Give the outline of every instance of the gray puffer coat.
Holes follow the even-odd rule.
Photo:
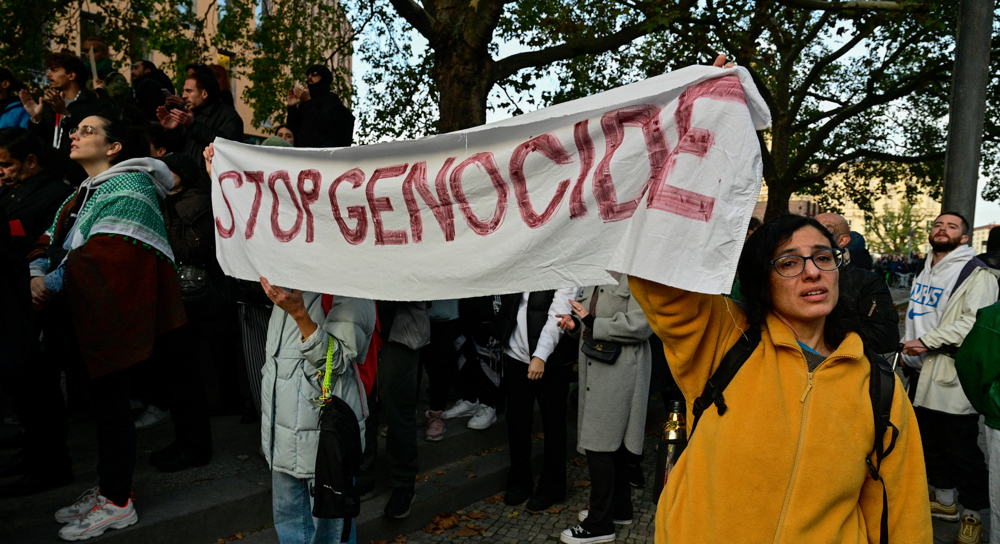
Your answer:
[[[643,311],[631,295],[627,276],[622,275],[617,286],[587,287],[579,301],[589,311],[595,290],[599,294],[593,314],[595,318],[593,334],[596,340],[622,343],[621,352],[613,365],[590,359],[580,350],[579,357],[578,450],[582,453],[586,450],[601,452],[614,452],[623,444],[634,454],[642,454],[651,370],[651,348],[649,340],[652,332]],[[583,326],[577,318],[577,327],[569,333],[579,339]]]
[[[318,371],[325,368],[329,341],[335,342],[332,358],[332,393],[343,400],[355,410],[361,429],[361,440],[364,445],[366,404],[360,378],[354,368],[353,362],[363,363],[374,330],[376,318],[374,301],[334,295],[329,314],[324,315],[321,294],[303,292],[304,303],[310,315],[320,327],[303,342],[300,331],[294,319],[278,307],[274,307],[268,328],[266,347],[267,356],[263,370],[261,401],[262,408],[261,423],[262,449],[271,469],[302,479],[314,477],[316,457],[320,434],[319,425],[320,409],[312,400],[321,396],[321,384],[317,377]]]

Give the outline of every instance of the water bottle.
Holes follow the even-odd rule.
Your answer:
[[[654,486],[654,498],[658,499],[670,473],[687,444],[686,421],[686,410],[683,401],[670,401],[669,406],[669,412],[667,420],[663,426],[660,439],[657,448],[657,455],[656,476]]]

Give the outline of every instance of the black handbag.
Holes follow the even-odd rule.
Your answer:
[[[586,330],[583,336],[583,343],[580,350],[589,358],[606,364],[613,365],[616,361],[621,352],[622,347],[622,343],[609,341],[598,341],[593,338],[592,331]]]

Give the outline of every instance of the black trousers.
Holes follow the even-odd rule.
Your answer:
[[[506,417],[511,465],[507,480],[507,488],[530,491],[559,502],[565,497],[566,487],[567,420],[567,398],[571,365],[546,366],[542,379],[530,381],[527,377],[528,364],[505,356],[504,367],[504,378],[507,395],[507,408]],[[533,484],[533,477],[530,462],[532,445],[531,440],[534,406],[537,400],[543,421],[544,443],[544,464],[537,488]]]
[[[483,368],[481,356],[476,353],[474,348],[466,351],[466,361],[458,372],[458,382],[456,388],[456,392],[460,398],[472,402],[477,401],[491,407],[496,407],[500,395],[499,386],[490,379]],[[471,345],[472,341],[468,340],[466,345]]]
[[[454,342],[458,334],[458,320],[449,321],[431,321],[430,326],[430,344],[421,349],[419,357],[421,366],[426,369],[428,375],[429,403],[430,410],[435,411],[444,410],[447,405],[448,395],[454,385],[458,374],[457,353],[454,347]]]
[[[614,452],[599,452],[586,450],[589,474],[591,479],[590,498],[590,507],[588,517],[581,525],[586,529],[597,535],[605,535],[614,533],[614,519],[632,519],[631,489],[628,472],[630,462],[635,456],[622,445]]]
[[[90,390],[94,416],[97,425],[98,445],[98,469],[100,493],[117,505],[124,506],[128,500],[131,492],[132,478],[136,463],[136,453],[137,433],[131,413],[129,397],[129,384],[128,373],[122,369],[90,380]]]
[[[378,449],[379,409],[384,408],[387,422],[386,451],[393,488],[414,488],[416,476],[418,472],[416,410],[417,370],[420,353],[397,342],[388,341],[381,347],[375,386],[369,396],[369,416],[366,423],[365,449],[362,461],[362,472],[358,485],[363,488],[373,486],[375,482],[375,465]]]
[[[198,357],[199,340],[196,325],[189,322],[158,337],[154,347],[154,357],[141,364],[152,365],[153,374],[158,380],[167,397],[175,429],[176,443],[186,452],[197,455],[210,455],[212,451],[212,437],[204,387]]]
[[[958,489],[958,501],[966,508],[974,510],[989,509],[988,469],[984,453],[978,444],[979,430],[979,414],[957,415],[916,407],[915,411],[920,431],[929,483],[935,487],[945,489]]]

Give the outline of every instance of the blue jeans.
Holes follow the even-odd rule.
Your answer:
[[[343,530],[344,519],[320,519],[312,516],[313,500],[309,493],[309,485],[315,480],[311,479],[300,479],[278,471],[272,471],[272,504],[274,525],[281,544],[340,544]],[[356,544],[356,525],[352,524],[349,544]]]

